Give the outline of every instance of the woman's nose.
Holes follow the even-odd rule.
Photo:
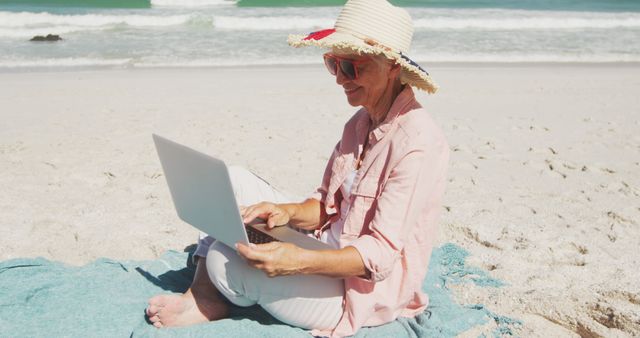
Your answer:
[[[336,83],[340,85],[342,85],[350,80],[344,75],[344,74],[340,68],[338,67],[337,71],[336,72]]]

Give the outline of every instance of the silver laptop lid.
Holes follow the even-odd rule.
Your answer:
[[[153,134],[153,138],[178,216],[183,220],[234,249],[236,242],[249,243],[230,181],[228,170],[223,161],[194,150],[157,135]]]

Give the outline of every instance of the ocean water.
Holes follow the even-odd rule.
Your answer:
[[[344,1],[333,0],[24,0],[0,0],[0,69],[52,67],[168,67],[303,64],[320,62],[320,52],[315,48],[293,49],[285,41],[289,33],[305,33],[332,26]],[[410,57],[422,63],[437,62],[640,62],[640,0],[400,0],[393,3],[407,8],[414,21],[415,31]],[[29,41],[34,35],[58,34],[65,40],[54,43],[35,43]]]

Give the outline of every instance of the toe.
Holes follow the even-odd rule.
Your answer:
[[[146,310],[147,316],[151,317],[157,314],[160,307],[156,305],[150,305]]]
[[[160,305],[158,304],[162,303],[163,295],[157,295],[149,299],[148,304],[151,305]]]
[[[160,319],[158,315],[153,315],[155,316],[150,316],[149,319],[152,323],[155,323],[160,321]]]
[[[162,328],[163,326],[161,322],[159,321],[155,322],[154,321],[153,326],[154,326],[158,328]]]

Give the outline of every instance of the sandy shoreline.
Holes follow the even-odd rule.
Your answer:
[[[427,68],[442,88],[436,96],[419,95],[419,99],[446,133],[453,152],[439,242],[456,242],[472,253],[471,261],[507,283],[506,287],[491,290],[471,288],[457,291],[461,303],[486,303],[493,311],[524,320],[522,336],[579,335],[625,336],[640,335],[639,245],[640,241],[640,64],[479,64],[434,64]],[[150,137],[152,131],[225,159],[228,163],[246,166],[282,189],[303,197],[315,188],[344,122],[355,112],[331,77],[319,66],[271,66],[267,67],[0,72],[0,192],[0,259],[40,256],[79,265],[102,256],[118,259],[150,259],[168,249],[181,250],[195,241],[196,231],[176,218]]]

